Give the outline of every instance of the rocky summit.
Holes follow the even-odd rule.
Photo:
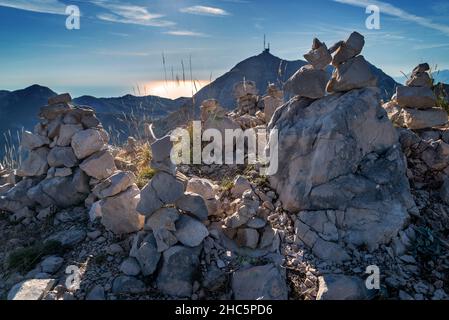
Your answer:
[[[193,102],[201,106],[196,121],[176,118],[167,128],[180,127],[190,139],[196,129],[205,137],[212,132],[224,135],[230,130],[237,130],[236,139],[210,141],[215,159],[209,163],[176,163],[171,160],[183,144],[168,134],[154,134],[153,123],[144,123],[145,134],[127,138],[125,144],[115,143],[112,130],[105,129],[92,108],[75,103],[69,94],[52,95],[41,109],[34,130],[22,132],[21,146],[26,156],[15,165],[0,166],[0,296],[10,300],[256,300],[432,300],[449,299],[449,264],[447,235],[449,230],[449,131],[447,107],[432,80],[429,64],[418,64],[404,86],[398,87],[390,101],[381,101],[382,93],[372,68],[362,55],[365,39],[362,34],[355,32],[331,46],[313,38],[311,49],[304,56],[308,63],[296,66],[281,83],[247,78],[237,78],[222,100],[203,94],[205,99]],[[249,131],[263,137],[270,148],[260,148],[277,170],[264,172],[264,161],[251,162],[249,138],[239,145]],[[242,151],[244,162],[226,165],[215,151]],[[74,274],[79,281],[67,281]],[[194,155],[189,151],[185,158],[192,159]],[[200,149],[208,143],[203,139]],[[326,71],[334,67],[332,75]]]

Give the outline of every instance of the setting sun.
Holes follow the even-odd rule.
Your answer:
[[[210,81],[204,80],[192,81],[188,80],[184,81],[165,81],[152,81],[144,85],[144,89],[145,95],[152,95],[166,98],[175,99],[181,97],[191,97],[202,88],[210,83]],[[142,89],[142,87],[139,88]]]

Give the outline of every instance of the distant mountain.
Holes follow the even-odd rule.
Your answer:
[[[10,91],[0,91],[0,135],[10,130],[13,134],[18,130],[20,130],[24,127],[28,129],[33,128],[36,122],[36,118],[40,107],[46,105],[49,97],[56,95],[56,93],[49,88],[37,85],[33,85],[29,87],[21,90],[9,92]]]
[[[273,55],[267,50],[260,54],[249,58],[239,63],[228,72],[200,90],[194,96],[195,108],[192,108],[192,102],[188,101],[190,105],[190,110],[188,107],[181,113],[171,115],[167,118],[155,122],[155,133],[161,136],[180,124],[182,120],[186,121],[189,118],[185,116],[189,110],[191,117],[198,116],[199,107],[204,100],[213,98],[219,101],[222,106],[230,110],[236,109],[236,100],[233,94],[234,85],[244,79],[250,81],[254,81],[261,95],[265,94],[266,89],[269,83],[273,83],[281,88],[286,81],[300,68],[308,63],[302,60],[289,61],[283,60]],[[374,65],[370,64],[372,72],[378,77],[378,85],[381,90],[381,98],[386,101],[391,98],[399,84],[396,81]],[[327,70],[330,78],[333,71],[333,67],[329,66]]]
[[[142,124],[144,120],[148,120],[162,118],[179,109],[188,99],[186,98],[181,98],[174,100],[153,96],[137,97],[130,95],[125,96],[116,98],[98,98],[90,96],[84,96],[74,99],[74,104],[90,106],[95,109],[99,118],[105,127],[112,130],[114,135],[120,135],[119,140],[122,141],[139,129],[138,126]],[[9,135],[9,131],[14,139],[17,135],[17,132],[24,128],[32,131],[37,121],[37,116],[41,107],[47,104],[48,98],[58,94],[49,88],[38,85],[33,85],[24,89],[15,91],[0,90],[0,158],[3,153],[4,135]]]

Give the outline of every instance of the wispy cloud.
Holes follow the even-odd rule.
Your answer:
[[[380,1],[370,0],[333,0],[333,1],[344,4],[365,8],[370,5],[376,5],[381,9],[381,13],[400,18],[402,20],[412,22],[424,27],[439,31],[449,36],[449,26],[447,25],[435,22],[429,18],[416,15],[408,12],[404,10],[389,3]]]
[[[177,36],[198,37],[206,37],[207,35],[203,33],[186,30],[172,30],[170,31],[164,32],[165,34]]]
[[[109,1],[100,0],[96,0],[92,2],[96,5],[111,11],[107,13],[99,13],[97,16],[100,20],[119,23],[158,27],[163,27],[172,26],[176,24],[174,22],[160,19],[165,16],[161,14],[154,14],[148,11],[146,7],[130,4],[113,2]]]
[[[66,5],[57,0],[0,0],[0,6],[35,12],[42,13],[54,14],[65,15]]]
[[[197,5],[198,6],[193,6],[180,9],[180,12],[184,13],[200,15],[217,16],[227,16],[231,14],[225,10],[220,8],[214,7],[203,6]]]

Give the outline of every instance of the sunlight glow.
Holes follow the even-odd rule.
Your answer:
[[[161,80],[157,81],[152,81],[143,85],[143,91],[140,85],[141,94],[145,93],[145,95],[153,95],[166,98],[175,99],[181,97],[191,97],[202,88],[211,82],[207,80],[200,80],[194,81],[186,80],[185,82],[181,81],[166,81]]]

